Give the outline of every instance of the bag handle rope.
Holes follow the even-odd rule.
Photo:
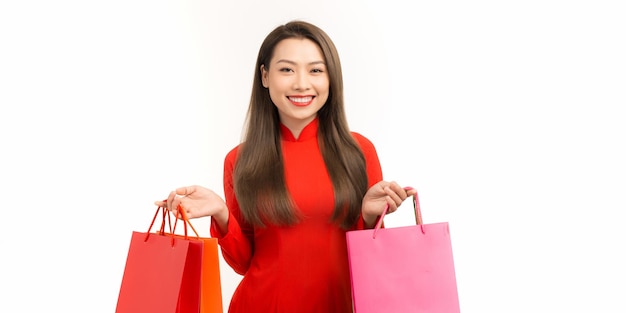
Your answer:
[[[184,239],[188,239],[188,226],[190,227],[197,238],[200,239],[200,237],[198,233],[191,223],[185,211],[181,205],[178,205],[177,210],[177,216],[174,223],[173,228],[171,221],[171,215],[175,213],[171,212],[168,214],[167,210],[164,206],[159,206],[156,211],[147,232],[144,238],[144,242],[148,240],[151,230],[155,223],[156,219],[160,212],[162,213],[162,221],[161,226],[157,233],[163,235],[171,235],[172,247],[174,244],[174,240],[175,230],[179,219],[183,220],[184,228]],[[169,233],[165,233],[165,227],[166,223],[169,227]],[[166,215],[167,217],[167,224],[166,221]]]
[[[420,225],[422,233],[425,233],[421,212],[418,194],[417,196],[417,192],[412,198],[413,205],[414,209],[416,225]],[[382,228],[383,220],[384,216],[388,213],[389,205],[387,204],[380,217],[377,223],[373,232],[372,238],[375,239],[377,234],[378,230]],[[416,190],[412,187],[405,187],[404,190]]]

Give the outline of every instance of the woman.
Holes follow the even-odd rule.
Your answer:
[[[228,311],[232,313],[271,312],[352,312],[350,281],[345,234],[346,230],[372,228],[387,204],[391,213],[408,197],[414,195],[414,190],[405,191],[398,183],[382,181],[382,173],[375,147],[366,137],[349,130],[344,109],[341,64],[334,44],[324,31],[307,22],[293,21],[273,30],[261,45],[256,64],[251,98],[247,115],[244,140],[226,155],[224,166],[224,201],[212,190],[199,186],[182,187],[170,193],[166,201],[155,202],[174,211],[180,204],[190,218],[211,216],[211,236],[218,238],[224,260],[243,278],[233,295]]]

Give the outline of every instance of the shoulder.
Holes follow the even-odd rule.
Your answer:
[[[356,132],[352,132],[352,135],[355,139],[360,147],[366,162],[366,170],[368,178],[368,186],[372,187],[371,186],[382,179],[382,170],[380,165],[380,161],[375,147],[373,143],[366,137],[361,134]]]
[[[374,144],[368,138],[364,136],[360,133],[353,131],[352,134],[352,136],[357,142],[361,148],[362,149],[374,149]]]
[[[240,145],[238,145],[234,147],[226,154],[226,159],[234,160],[236,158],[238,151],[240,147]]]
[[[357,142],[365,154],[367,154],[373,152],[375,153],[376,150],[374,144],[366,137],[360,133],[353,131],[351,133],[353,137]]]
[[[232,169],[233,168],[236,161],[240,145],[237,145],[229,151],[226,155],[224,159],[224,162],[225,166]]]

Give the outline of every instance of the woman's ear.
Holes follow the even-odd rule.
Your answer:
[[[268,88],[268,72],[265,68],[265,67],[263,63],[260,67],[262,82],[263,87]]]

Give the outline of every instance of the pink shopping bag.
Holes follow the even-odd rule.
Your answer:
[[[355,313],[456,313],[460,312],[449,226],[447,222],[423,224],[418,197],[414,196],[413,201],[417,225],[391,228],[381,228],[386,209],[374,229],[349,231],[346,233],[354,309]]]

